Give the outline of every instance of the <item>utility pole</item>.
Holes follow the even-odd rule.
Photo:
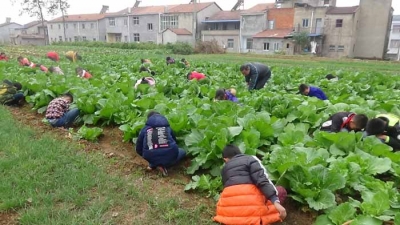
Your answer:
[[[59,0],[59,6],[62,13],[63,25],[64,36],[64,40],[65,42],[67,41],[66,28],[65,18],[65,14],[64,10],[65,10],[62,4],[62,0]]]
[[[398,48],[397,57],[397,61],[400,61],[400,43],[398,43]]]
[[[193,38],[194,44],[196,44],[196,40],[197,28],[197,13],[196,8],[197,4],[197,0],[192,0],[193,4],[192,2],[193,6]]]

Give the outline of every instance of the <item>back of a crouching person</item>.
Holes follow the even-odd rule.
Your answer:
[[[245,224],[266,225],[281,221],[286,217],[286,210],[281,206],[280,201],[283,201],[286,194],[285,188],[279,187],[282,193],[278,196],[278,190],[269,179],[265,169],[258,158],[242,154],[239,148],[232,145],[227,145],[223,151],[223,156],[225,163],[222,172],[222,180],[224,189],[217,204],[217,209],[214,221],[227,225],[232,224]]]

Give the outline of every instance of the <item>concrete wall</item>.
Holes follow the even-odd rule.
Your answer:
[[[130,21],[128,16],[123,16],[119,17],[108,17],[103,20],[105,20],[105,24],[107,36],[107,42],[111,42],[112,43],[116,42],[115,35],[116,34],[122,35],[121,36],[121,42],[128,42],[130,41],[129,28],[128,30],[129,22],[133,23],[132,20]],[[115,21],[115,26],[111,26],[110,23],[110,19],[114,19]],[[126,26],[125,24],[126,21]]]
[[[165,44],[170,43],[172,44],[177,42],[177,38],[178,39],[176,34],[169,30],[166,30],[166,31],[162,33],[162,43]]]
[[[10,44],[11,42],[10,36],[13,35],[17,34],[16,33],[15,29],[17,28],[21,28],[23,26],[18,24],[12,23],[9,24],[1,27],[0,28],[0,44]]]
[[[323,56],[328,57],[336,58],[349,57],[353,57],[353,52],[356,33],[357,17],[358,13],[354,14],[342,14],[336,15],[338,14],[333,15],[327,14],[325,20],[325,28],[324,30],[325,38],[322,51]],[[336,21],[339,19],[343,20],[342,27],[336,27]],[[334,51],[330,49],[331,44],[336,47]],[[344,46],[344,50],[338,50],[338,46]]]
[[[200,39],[201,33],[201,31],[205,29],[206,28],[206,24],[203,24],[202,21],[205,21],[207,17],[210,17],[220,11],[222,10],[215,4],[213,4],[208,7],[197,13],[196,33],[196,39]]]
[[[45,41],[44,37],[43,39],[37,39],[25,38],[17,37],[15,40],[16,44],[19,45],[30,45],[41,46],[45,45]]]
[[[358,58],[374,58],[381,59],[385,57],[388,48],[389,30],[391,23],[391,19],[393,11],[391,10],[392,0],[360,0],[360,16],[358,28],[357,33],[357,39],[355,47],[355,52],[354,56]]]
[[[400,26],[400,21],[393,21],[391,27],[391,31],[392,31],[390,35],[389,50],[388,54],[395,54],[397,57],[398,52],[398,48],[391,48],[390,46],[392,41],[396,40],[400,40],[400,32],[398,31],[393,31],[393,26],[396,25]]]
[[[263,14],[245,15],[241,15],[241,49],[246,52],[247,50],[247,39],[252,39],[254,35],[266,29],[267,27],[267,18],[265,13],[261,13]],[[254,40],[253,38],[253,42],[254,44]]]
[[[191,35],[177,35],[177,40],[176,38],[177,42],[179,42],[192,43],[193,41],[193,36]]]
[[[73,22],[66,22],[66,37],[67,41],[74,41],[76,36],[81,42],[85,36],[87,41],[94,41],[94,39],[97,41],[105,41],[105,18],[101,21]],[[48,22],[48,30],[49,38],[50,42],[58,41],[60,36],[64,39],[64,31],[62,22],[58,23],[54,23]],[[82,24],[85,24],[85,27],[83,28]],[[91,27],[93,23],[93,28]],[[76,23],[76,27],[74,26]],[[98,31],[102,30],[102,32]]]
[[[150,42],[159,43],[161,42],[158,37],[160,30],[159,14],[153,14],[151,15],[138,15],[130,16],[130,32],[131,42],[134,42],[134,34],[139,32],[140,42]],[[135,16],[139,17],[139,24],[134,26],[133,21],[133,17],[137,17]],[[153,30],[149,30],[148,28],[148,24],[152,24],[153,26]]]
[[[293,3],[306,3],[313,6],[324,6],[324,0],[278,0],[276,1],[281,2],[281,8],[291,8],[295,7],[295,4]],[[330,6],[336,6],[336,0],[330,0],[329,3]]]
[[[287,55],[293,55],[294,53],[294,45],[291,41],[287,39],[269,38],[254,38],[254,43],[253,41],[254,48],[251,52],[268,55],[283,53]],[[269,50],[264,50],[264,43],[269,43]],[[279,45],[279,48],[275,50],[274,47],[276,44]]]
[[[239,37],[239,31],[237,30],[230,30],[226,31],[202,31],[202,41],[212,41],[214,40],[218,42],[218,43],[221,47],[225,46],[227,52],[239,52],[239,46],[240,48],[239,42],[240,38]],[[228,48],[228,39],[233,39],[233,48]]]
[[[323,25],[325,21],[325,18],[326,12],[328,8],[326,7],[316,7],[318,8],[310,7],[297,7],[296,9],[295,7],[294,22],[294,26],[296,30],[300,32],[305,31],[311,33],[320,33],[317,31],[322,31],[323,33]],[[303,27],[303,19],[308,19],[308,25],[307,27]],[[316,21],[317,23],[317,19],[322,19],[322,28],[321,26],[317,26]]]

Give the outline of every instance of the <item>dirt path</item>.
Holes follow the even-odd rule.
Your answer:
[[[122,140],[123,133],[116,127],[110,126],[104,128],[104,134],[100,139],[98,143],[93,143],[83,140],[78,142],[79,146],[86,152],[98,152],[102,153],[104,157],[109,159],[112,165],[108,170],[109,173],[115,173],[119,175],[126,176],[133,173],[138,173],[143,175],[143,179],[134,182],[145,183],[150,186],[149,195],[153,195],[163,193],[168,196],[179,196],[185,200],[185,206],[191,207],[200,204],[208,205],[211,209],[215,207],[215,202],[211,199],[206,198],[194,193],[186,193],[182,191],[185,185],[190,181],[190,177],[184,174],[184,170],[190,165],[190,159],[188,159],[180,165],[174,168],[169,171],[170,177],[160,179],[159,174],[146,171],[147,162],[135,153],[132,143],[124,143]],[[9,108],[15,119],[24,124],[36,130],[38,136],[47,133],[51,133],[56,139],[72,141],[68,136],[68,132],[62,129],[53,129],[42,122],[43,116],[34,112],[27,106],[20,108]],[[300,205],[290,200],[284,204],[288,212],[288,217],[285,222],[280,224],[287,225],[311,225],[317,216],[313,213],[304,213]],[[0,225],[17,224],[17,213],[0,213]],[[168,190],[166,194],[164,190]]]

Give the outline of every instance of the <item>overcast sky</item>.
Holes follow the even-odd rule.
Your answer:
[[[110,6],[110,12],[117,11],[121,10],[129,6],[133,6],[135,0],[68,0],[71,6],[69,10],[68,9],[68,14],[96,13],[100,12],[102,5],[106,5]],[[25,15],[19,17],[20,6],[18,3],[13,5],[11,2],[13,0],[1,0],[0,15],[0,23],[5,22],[5,17],[11,17],[12,21],[23,24],[30,22],[36,19]],[[236,1],[234,0],[215,0],[220,7],[225,10],[230,10],[234,5]],[[259,3],[271,3],[276,2],[273,0],[245,0],[245,8],[249,8]],[[353,6],[359,4],[359,0],[337,0],[337,6]],[[161,0],[146,0],[142,0],[141,6],[160,5]],[[164,2],[168,2],[168,4],[181,4],[190,2],[190,0],[162,0]],[[395,14],[400,14],[400,0],[392,0],[393,4],[393,8],[395,9]],[[200,0],[200,2],[210,2],[213,0]],[[54,16],[46,16],[46,19],[50,19],[54,18]]]

